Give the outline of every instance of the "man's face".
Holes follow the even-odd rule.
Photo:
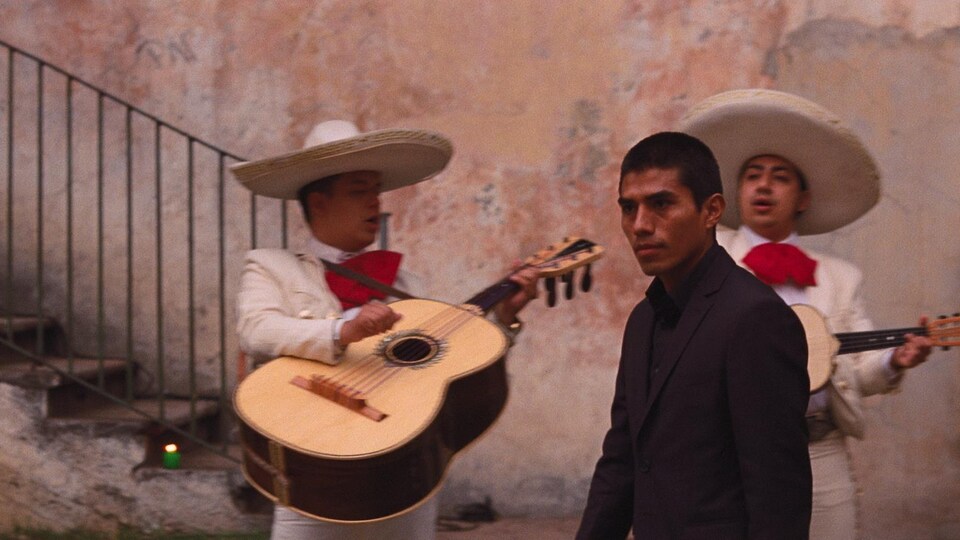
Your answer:
[[[679,172],[675,169],[650,168],[641,172],[629,172],[623,178],[618,202],[621,208],[621,226],[645,275],[659,276],[667,290],[672,290],[686,278],[713,243],[713,229],[718,222],[724,206],[723,197],[719,194],[711,195],[698,211],[691,191],[679,181]]]
[[[767,155],[753,158],[748,161],[743,173],[738,180],[738,206],[742,222],[757,233],[771,241],[782,241],[794,231],[798,214],[809,207],[809,192],[802,189],[796,166],[779,156]]]
[[[318,240],[347,252],[356,252],[375,242],[379,227],[380,201],[379,197],[381,185],[379,172],[369,171],[356,171],[342,174],[334,180],[329,193],[317,192],[309,194],[308,200],[311,229]]]

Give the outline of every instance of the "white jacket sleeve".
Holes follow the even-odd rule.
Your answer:
[[[334,340],[334,331],[341,314],[340,304],[326,286],[321,265],[317,262],[284,250],[253,250],[247,254],[237,301],[237,330],[240,347],[258,363],[282,356],[293,356],[334,364],[338,361],[338,347]]]

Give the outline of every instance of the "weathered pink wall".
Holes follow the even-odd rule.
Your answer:
[[[527,329],[510,356],[512,398],[500,423],[452,467],[444,496],[446,505],[492,497],[496,509],[507,514],[576,514],[581,508],[607,419],[623,322],[647,284],[620,237],[615,191],[618,162],[630,145],[651,132],[671,128],[687,107],[722,90],[759,86],[794,92],[819,102],[846,119],[873,152],[883,170],[883,201],[863,219],[836,233],[810,240],[816,246],[852,260],[867,270],[865,298],[880,327],[911,325],[920,313],[953,312],[960,293],[960,213],[960,6],[956,2],[892,0],[582,2],[502,1],[211,1],[194,2],[20,1],[0,3],[0,38],[54,63],[211,142],[253,159],[299,147],[314,122],[345,117],[368,129],[403,126],[435,129],[451,136],[457,150],[451,165],[437,180],[385,196],[394,247],[410,253],[409,266],[428,280],[433,296],[456,303],[500,276],[511,262],[565,235],[582,235],[607,246],[607,257],[595,266],[595,291],[549,310],[539,301],[526,311]],[[864,538],[960,538],[960,368],[956,352],[937,352],[929,363],[909,376],[899,394],[870,400],[867,442],[852,444],[862,494]]]

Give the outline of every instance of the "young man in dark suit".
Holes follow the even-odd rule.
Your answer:
[[[806,341],[799,320],[773,291],[740,267],[715,242],[715,228],[725,208],[720,173],[712,153],[702,142],[686,134],[655,133],[629,150],[621,166],[619,197],[622,228],[644,273],[655,278],[627,321],[611,416],[612,421],[596,469],[577,539],[625,538],[632,526],[636,538],[719,539],[766,538],[787,539],[808,538],[811,502],[811,480],[804,415],[809,391]]]

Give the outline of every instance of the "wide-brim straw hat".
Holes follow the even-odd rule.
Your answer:
[[[725,193],[729,201],[736,196],[739,171],[746,160],[759,155],[777,155],[790,161],[800,169],[806,178],[811,197],[810,207],[797,217],[796,230],[799,235],[821,234],[835,230],[856,220],[876,204],[880,196],[880,176],[875,162],[860,140],[836,115],[817,104],[792,94],[764,89],[748,89],[724,92],[713,96],[694,106],[682,117],[678,130],[698,138],[712,150],[719,164]],[[722,224],[735,229],[742,224],[737,204],[728,204],[721,219]]]
[[[431,131],[407,129],[387,129],[360,133],[352,122],[333,119],[316,125],[307,138],[303,149],[278,156],[235,164],[229,168],[240,183],[258,195],[282,199],[296,199],[300,189],[311,182],[330,176],[353,171],[376,171],[381,173],[381,191],[387,191],[425,180],[440,172],[448,163],[453,153],[452,144],[445,136]]]

